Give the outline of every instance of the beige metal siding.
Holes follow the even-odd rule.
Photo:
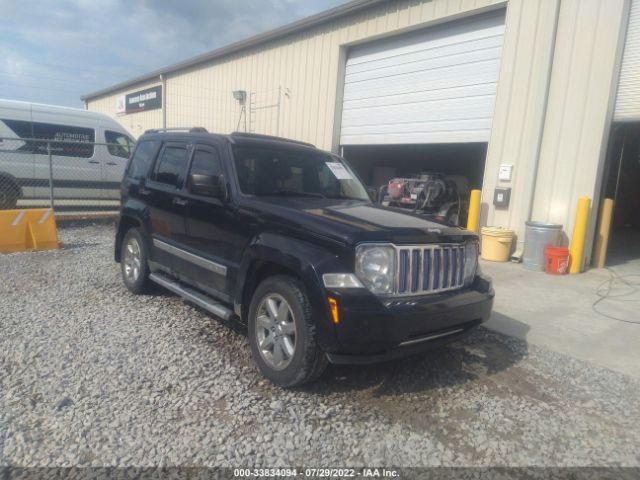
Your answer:
[[[233,55],[193,69],[168,76],[166,92],[167,127],[201,125],[213,131],[228,132],[235,130],[239,119],[240,109],[231,92],[236,89],[252,92],[256,109],[253,118],[253,130],[258,133],[277,134],[313,143],[324,149],[332,148],[337,93],[342,83],[339,73],[341,66],[341,49],[346,46],[456,18],[505,4],[504,0],[400,0],[381,4],[354,14]],[[144,125],[134,129],[133,133],[161,124],[161,113],[147,112],[149,124],[143,125],[143,118],[116,117],[126,127]],[[88,108],[114,115],[116,95],[110,95],[97,100],[88,100]],[[277,105],[279,97],[281,102],[279,117]]]
[[[625,0],[562,0],[561,4],[551,82],[536,183],[532,219],[539,221],[562,224],[569,237],[572,233],[578,196],[586,196],[595,199],[595,192],[599,191],[599,173],[609,125],[613,111],[613,103],[622,38],[623,24],[629,7]],[[597,208],[592,208],[590,227],[593,232]]]
[[[529,0],[511,0],[508,5],[502,59],[491,136],[487,154],[483,192],[483,224],[515,228],[518,245],[517,249],[521,249],[524,241],[524,224],[529,218],[538,156],[547,99],[558,12],[560,0],[546,0],[542,2],[533,2]],[[512,187],[510,207],[506,209],[495,209],[492,203],[495,186]],[[498,182],[498,170],[501,163],[513,165],[511,182]]]

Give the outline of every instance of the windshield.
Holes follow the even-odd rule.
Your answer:
[[[238,146],[234,148],[235,164],[241,191],[246,194],[259,195],[299,196],[369,200],[366,190],[346,163],[337,157],[324,152],[292,147],[266,147],[262,145],[258,147],[250,146]]]

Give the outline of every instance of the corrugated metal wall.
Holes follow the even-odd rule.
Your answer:
[[[613,108],[622,47],[623,27],[628,11],[628,2],[624,0],[562,0],[561,4],[549,95],[539,160],[532,215],[533,220],[562,224],[568,236],[572,234],[578,196],[588,196],[595,202],[590,223],[591,231],[587,240],[592,241],[597,213],[597,204],[600,188],[600,176]]]
[[[527,0],[510,0],[507,12],[502,61],[491,135],[487,154],[483,192],[483,224],[515,228],[518,243],[517,250],[521,249],[524,241],[524,222],[529,219],[539,151],[550,79],[557,20],[560,0],[531,1]],[[495,209],[492,204],[495,186],[512,187],[509,209]],[[513,165],[512,180],[508,182],[498,182],[498,172],[500,164]]]

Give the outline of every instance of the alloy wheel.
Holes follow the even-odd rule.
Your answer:
[[[257,316],[255,324],[255,335],[261,357],[272,369],[281,370],[286,368],[292,360],[296,350],[296,327],[293,313],[290,305],[281,295],[274,293],[264,296],[257,310]]]

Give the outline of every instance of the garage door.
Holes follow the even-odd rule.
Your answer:
[[[504,29],[504,10],[494,13],[443,25],[353,48],[349,53],[346,66],[341,129],[341,145],[474,142],[487,142],[489,138],[500,63]]]
[[[614,116],[615,121],[640,121],[640,1],[633,0],[631,10],[624,50]]]

